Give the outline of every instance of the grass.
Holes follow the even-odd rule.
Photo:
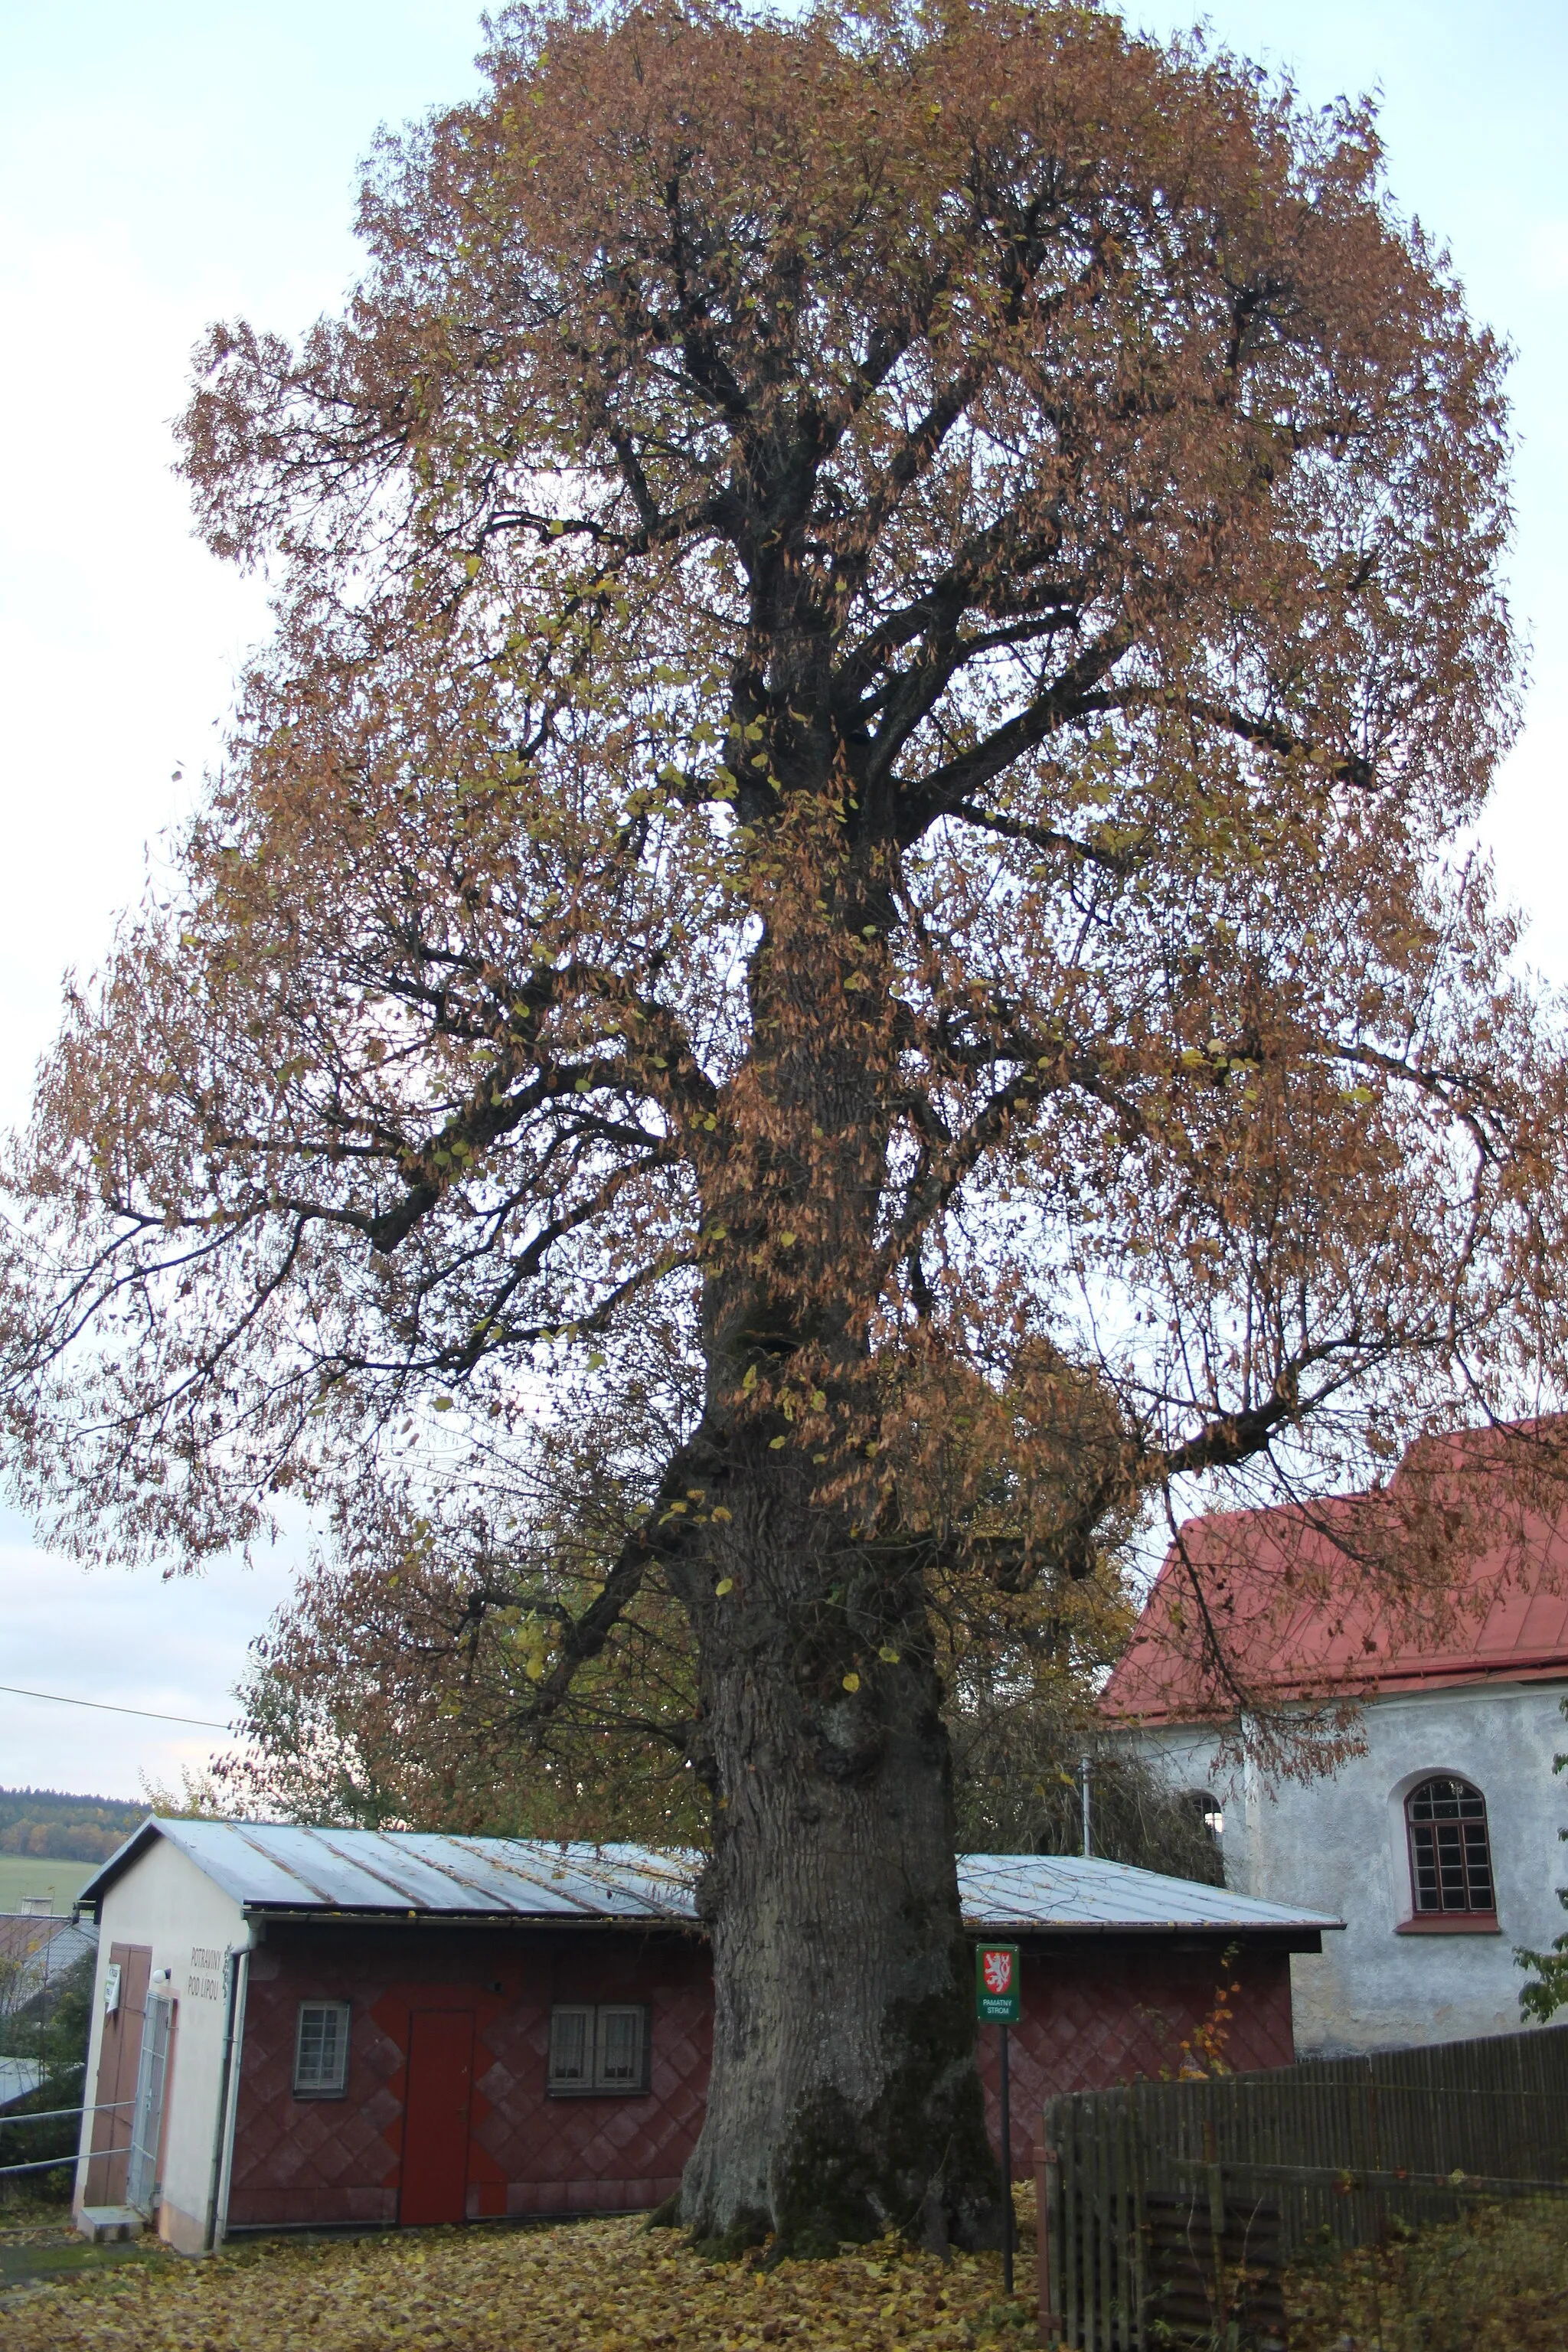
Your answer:
[[[100,1865],[76,1861],[0,1854],[0,1914],[19,1914],[25,1897],[47,1892],[52,1894],[54,1913],[68,1916],[74,1899]]]
[[[1465,2221],[1395,2237],[1382,2247],[1309,2258],[1287,2277],[1289,2352],[1562,2352],[1568,2344],[1568,2200],[1478,2208]]]
[[[68,2172],[47,2178],[67,2183],[65,2195],[51,2195],[34,2182],[9,2182],[0,2208],[0,2311],[14,2306],[17,2292],[29,2293],[40,2283],[89,2275],[120,2263],[161,2260],[161,2252],[136,2242],[94,2246],[77,2237],[70,2226]]]

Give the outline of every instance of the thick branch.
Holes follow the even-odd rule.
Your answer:
[[[532,1747],[540,1743],[552,1718],[561,1710],[582,1667],[598,1656],[639,1591],[656,1561],[674,1565],[687,1560],[697,1549],[698,1529],[668,1514],[668,1506],[683,1498],[694,1477],[707,1470],[712,1435],[704,1425],[673,1455],[664,1474],[647,1520],[626,1538],[599,1595],[580,1616],[571,1622],[555,1661],[540,1684],[528,1707],[516,1719]]]
[[[954,813],[977,792],[1086,708],[1086,698],[1127,650],[1131,638],[1125,629],[1112,629],[1085,649],[1047,690],[969,751],[942,764],[919,782],[900,792],[899,838],[903,845],[912,845],[938,818]]]

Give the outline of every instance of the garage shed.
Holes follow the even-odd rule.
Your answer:
[[[694,1900],[698,1858],[647,1849],[151,1818],[97,1874],[79,1899],[100,1922],[98,1990],[76,2197],[81,2225],[100,2231],[149,2221],[176,2248],[195,2253],[238,2230],[433,2223],[651,2208],[675,2190],[701,2125],[710,2057],[712,1978]],[[964,1918],[976,1936],[1020,1942],[1025,2021],[1013,2034],[1016,2161],[1026,2162],[1028,2124],[1047,2095],[1179,2070],[1183,2045],[1228,1986],[1232,2063],[1261,2067],[1292,2063],[1289,1954],[1317,1949],[1335,1919],[1110,1863],[1058,1857],[963,1856],[959,1864]],[[994,2128],[994,2033],[981,2035]]]

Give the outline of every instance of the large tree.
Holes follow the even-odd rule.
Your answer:
[[[79,1539],[195,1559],[261,1527],[281,1488],[343,1488],[377,1453],[531,1446],[556,1421],[654,1399],[670,1433],[621,1544],[574,1603],[542,1598],[538,1668],[518,1706],[542,1726],[657,1580],[690,1628],[694,1767],[711,1796],[715,2047],[706,2125],[683,2193],[698,2231],[806,2248],[882,2227],[983,2238],[997,2218],[973,2049],[934,1625],[974,1599],[1006,1621],[1040,1577],[1088,1560],[1100,1521],[1188,1474],[1303,1473],[1387,1453],[1439,1412],[1517,1410],[1561,1369],[1563,1060],[1508,967],[1514,937],[1461,850],[1515,714],[1514,645],[1497,573],[1508,521],[1500,352],[1468,320],[1444,257],[1387,200],[1365,111],[1318,112],[1196,40],[1162,48],[1091,7],[821,5],[796,18],[659,0],[502,18],[482,99],[381,144],[363,197],[363,279],[298,349],[242,324],[213,332],[184,428],[184,465],[209,545],[274,579],[278,614],[165,906],[150,905],[71,1010],[16,1176],[13,1416],[27,1491]]]

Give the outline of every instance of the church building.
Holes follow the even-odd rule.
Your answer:
[[[1521,2030],[1519,1948],[1544,1950],[1568,1926],[1556,1889],[1568,1881],[1568,1777],[1554,1776],[1553,1759],[1568,1748],[1568,1524],[1502,1507],[1458,1564],[1458,1606],[1424,1625],[1393,1618],[1367,1596],[1368,1517],[1394,1501],[1363,1494],[1307,1507],[1212,1515],[1182,1527],[1102,1702],[1105,1714],[1204,1814],[1221,1843],[1226,1885],[1239,1893],[1343,1917],[1346,1931],[1292,1960],[1296,2042],[1300,2056],[1362,2053]],[[1339,1709],[1352,1748],[1331,1772],[1295,1777],[1265,1735],[1308,1717],[1331,1727]],[[1223,1656],[1258,1712],[1250,1718],[1224,1690]]]

